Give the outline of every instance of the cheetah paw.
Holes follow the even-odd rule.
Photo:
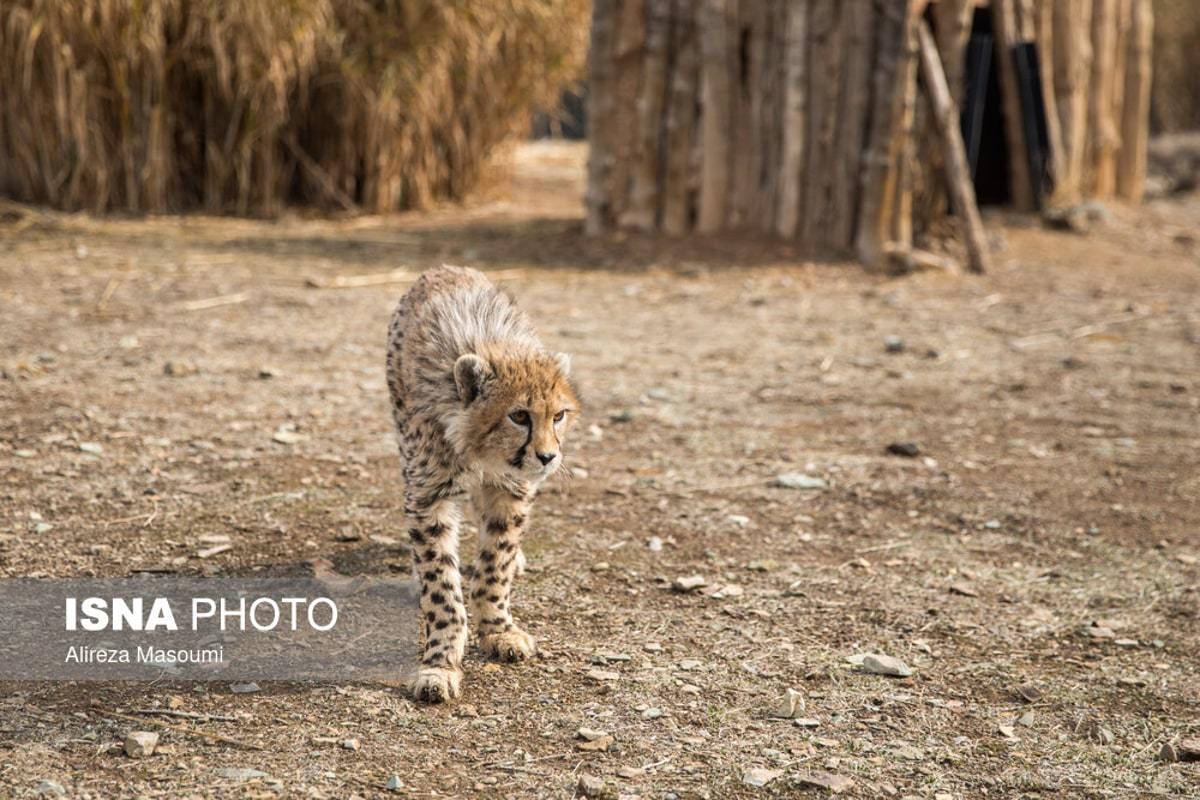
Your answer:
[[[532,656],[536,653],[536,646],[534,638],[517,627],[506,631],[484,635],[480,636],[480,647],[486,655],[505,661],[514,662],[523,660]]]
[[[433,703],[445,702],[459,697],[461,692],[462,670],[455,668],[431,667],[421,667],[413,681],[411,688],[413,697],[418,700]]]

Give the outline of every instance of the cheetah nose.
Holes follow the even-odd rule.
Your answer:
[[[538,452],[535,454],[542,465],[548,465],[556,458],[558,454],[552,452],[548,453]]]

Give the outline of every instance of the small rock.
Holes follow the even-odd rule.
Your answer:
[[[34,526],[35,533],[41,534],[46,533],[53,529],[54,526],[50,523],[46,522],[39,522]]]
[[[278,443],[285,444],[293,444],[305,441],[308,437],[293,430],[282,428],[273,433],[272,440]]]
[[[600,561],[593,564],[590,569],[594,572],[602,572],[606,571],[610,569],[610,564],[604,561]]]
[[[242,694],[243,693],[254,693],[260,691],[260,688],[256,682],[248,682],[246,683],[235,683],[230,686],[230,690],[234,693]]]
[[[892,335],[885,337],[884,342],[885,352],[894,354],[904,352],[906,345],[903,339],[897,336]]]
[[[280,374],[276,368],[269,366],[261,366],[258,371],[258,379],[267,380],[275,377]]]
[[[594,669],[589,671],[585,674],[590,679],[601,682],[615,681],[620,679],[620,673],[612,671]]]
[[[1012,690],[1019,698],[1028,703],[1034,703],[1038,702],[1044,697],[1044,693],[1034,685],[1026,683],[1017,686]]]
[[[681,592],[690,592],[707,585],[706,579],[700,575],[695,575],[691,576],[676,578],[672,585],[675,590]]]
[[[876,654],[867,654],[862,657],[861,666],[863,670],[873,674],[897,677],[908,677],[913,674],[911,668],[901,660],[886,655]]]
[[[586,738],[576,743],[576,748],[581,751],[590,751],[601,752],[609,750],[615,741],[612,735],[596,732],[598,735],[593,738]]]
[[[164,375],[171,377],[181,377],[196,374],[199,370],[196,364],[188,361],[169,361],[164,364],[163,371]]]
[[[1158,755],[1159,760],[1172,763],[1180,760],[1180,754],[1178,749],[1174,744],[1167,742],[1162,745]]]
[[[39,783],[35,790],[35,795],[40,797],[61,796],[66,796],[66,789],[60,784],[52,780],[46,779],[42,779]]]
[[[913,442],[893,442],[887,446],[886,450],[888,454],[911,458],[915,458],[919,456],[921,452],[919,446]]]
[[[697,669],[702,666],[702,662],[695,659],[684,659],[678,663],[678,668],[685,671],[691,671]]]
[[[1177,746],[1180,760],[1185,761],[1200,761],[1200,738],[1189,738],[1179,742]]]
[[[601,730],[593,729],[586,727],[580,727],[576,732],[576,738],[588,741],[594,741],[603,737],[608,736],[608,732]]]
[[[1017,738],[1014,727],[1009,725],[999,725],[999,733],[1007,739],[1013,740]]]
[[[648,548],[653,552],[659,552],[663,550],[663,541],[660,537],[654,536],[655,537],[650,537],[647,543]]]
[[[399,791],[405,788],[405,785],[401,778],[397,775],[392,775],[385,785],[385,789],[389,791]]]
[[[584,797],[596,799],[607,798],[613,796],[602,778],[584,773],[582,773],[578,779],[577,790]]]
[[[663,648],[660,643],[656,642],[648,642],[643,644],[643,650],[647,652],[661,652]]]
[[[794,723],[797,727],[804,728],[814,728],[819,727],[820,723],[818,719],[809,717],[798,717],[794,719]]]
[[[1139,642],[1135,639],[1121,638],[1114,641],[1114,645],[1125,648],[1133,648],[1138,646]]]
[[[103,448],[100,444],[91,442],[83,442],[78,445],[78,449],[82,452],[94,455],[99,455],[103,453]]]
[[[778,562],[772,559],[761,559],[749,562],[745,567],[749,570],[759,572],[770,572],[776,570],[779,566]]]
[[[256,779],[269,777],[268,773],[252,768],[244,768],[226,767],[224,768],[218,768],[215,772],[218,777],[239,781],[247,781]]]
[[[134,731],[127,734],[124,743],[124,753],[131,758],[147,757],[153,754],[158,743],[159,736],[156,732],[142,731]]]
[[[1102,639],[1113,639],[1116,635],[1114,629],[1093,623],[1084,628],[1084,633],[1091,638]]]
[[[789,687],[783,696],[779,698],[770,712],[770,716],[785,719],[795,719],[805,711],[805,699],[802,693]]]
[[[357,738],[349,738],[342,741],[341,744],[342,748],[351,751],[357,751],[361,749],[360,740]]]
[[[823,772],[814,772],[810,773],[800,773],[795,776],[795,782],[801,786],[807,786],[825,789],[832,793],[836,794],[851,788],[854,784],[853,780],[846,776]]]
[[[762,787],[781,776],[784,771],[762,768],[751,768],[743,771],[742,782],[747,785],[755,787]]]
[[[750,522],[750,518],[748,516],[737,514],[730,514],[726,516],[726,521],[730,524],[736,527],[744,528],[748,526]]]
[[[642,777],[645,775],[645,770],[641,767],[619,767],[616,774],[623,779],[634,779]]]
[[[779,488],[806,490],[822,490],[827,488],[827,483],[824,479],[808,475],[804,473],[783,473],[776,476],[772,481],[772,485]]]
[[[1035,722],[1035,715],[1031,712],[1026,712],[1017,718],[1017,724],[1027,727],[1032,727]]]
[[[1002,525],[1000,521],[995,519],[990,519],[984,523],[983,528],[990,530],[996,530],[1001,529]]]
[[[951,584],[949,591],[952,593],[967,597],[975,598],[979,597],[978,592],[968,583],[962,581]]]
[[[613,413],[609,415],[610,422],[621,424],[630,422],[634,419],[634,415],[632,411],[628,409],[626,409]]]
[[[663,711],[656,707],[651,707],[642,712],[642,719],[651,720],[659,718],[663,716]]]

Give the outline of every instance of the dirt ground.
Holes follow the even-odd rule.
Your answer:
[[[807,782],[849,778],[844,797],[1198,797],[1200,764],[1163,762],[1162,745],[1200,736],[1200,196],[1161,200],[1137,209],[1118,207],[1088,235],[1049,231],[1024,220],[989,216],[997,268],[986,277],[875,277],[848,263],[803,264],[784,246],[749,242],[583,238],[581,151],[544,145],[519,150],[510,193],[468,208],[386,218],[260,222],[197,218],[120,221],[11,209],[0,215],[0,576],[119,576],[142,570],[234,575],[324,556],[345,572],[392,574],[408,571],[398,471],[382,373],[384,328],[403,281],[336,289],[338,278],[459,262],[489,271],[511,288],[552,346],[571,352],[587,410],[566,452],[575,477],[548,485],[537,505],[514,609],[543,650],[532,664],[496,667],[469,651],[463,701],[445,707],[421,707],[392,685],[262,683],[260,693],[234,695],[227,684],[0,684],[0,795],[29,796],[52,780],[73,796],[573,797],[584,774],[606,781],[604,792],[642,798],[813,796],[828,792]],[[176,718],[154,757],[132,760],[113,748],[134,725],[112,714],[167,705],[227,719]],[[913,668],[907,679],[866,674],[847,660],[863,652],[893,655]],[[768,715],[789,687],[801,693],[810,727]],[[821,489],[778,488],[777,476],[799,473],[825,481]],[[580,727],[611,734],[608,749],[581,750]],[[201,560],[202,538],[225,535],[234,547]],[[671,582],[698,573],[708,586],[680,593]],[[885,452],[892,442],[916,443],[916,458]]]

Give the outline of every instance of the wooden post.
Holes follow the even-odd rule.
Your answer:
[[[1063,134],[1054,82],[1055,61],[1054,56],[1055,41],[1054,28],[1054,5],[1052,0],[1041,0],[1036,9],[1036,36],[1039,52],[1040,79],[1045,109],[1049,150],[1048,169],[1054,189],[1054,194],[1058,193],[1058,184],[1065,167],[1066,156],[1063,141]]]
[[[664,126],[663,114],[668,56],[671,0],[646,0],[646,20],[642,66],[642,77],[637,100],[637,147],[634,156],[629,206],[621,216],[620,225],[649,233],[657,227],[660,183],[660,140]]]
[[[701,129],[702,143],[701,183],[697,229],[700,233],[714,233],[726,225],[730,184],[730,143],[732,104],[728,41],[730,16],[733,0],[703,0],[699,36],[702,61],[701,65],[702,107]]]
[[[968,256],[969,267],[972,272],[981,273],[988,270],[988,258],[986,237],[976,202],[965,149],[959,125],[959,114],[949,90],[933,36],[926,22],[920,21],[918,29],[921,71],[945,150],[948,189],[955,209],[963,219],[963,230]]]
[[[614,21],[617,0],[593,0],[593,12],[588,63],[588,98],[589,118],[594,121],[588,127],[589,148],[588,163],[588,183],[585,195],[586,214],[585,232],[594,235],[606,229],[609,223],[612,188],[611,181],[613,151],[610,125],[601,121],[611,119],[615,112],[615,100],[613,94],[614,61],[613,57]]]
[[[898,131],[905,98],[915,91],[915,77],[908,68],[916,56],[914,47],[908,47],[915,11],[910,2],[900,6],[890,3],[880,4],[875,43],[875,67],[871,83],[872,111],[861,173],[861,195],[855,249],[859,259],[869,268],[880,266],[892,233],[898,166],[905,144]]]
[[[694,6],[689,0],[677,0],[675,4],[671,47],[674,58],[667,114],[667,129],[666,166],[664,178],[662,225],[663,232],[672,236],[684,235],[691,224],[693,189],[692,155],[696,140],[696,91],[699,65]]]
[[[992,0],[992,14],[995,28],[996,46],[1004,119],[1004,126],[1008,149],[1008,163],[1013,207],[1020,211],[1032,211],[1035,206],[1028,156],[1017,72],[1013,58],[1014,47],[1019,42],[1019,32],[1014,4],[1014,0]]]
[[[1096,0],[1092,22],[1092,46],[1094,56],[1092,60],[1088,159],[1091,169],[1088,184],[1091,196],[1101,199],[1111,197],[1115,189],[1115,158],[1118,135],[1112,109],[1118,17],[1118,0]]]
[[[1063,137],[1064,160],[1058,178],[1054,204],[1065,205],[1077,202],[1081,199],[1083,191],[1083,175],[1086,152],[1088,117],[1088,82],[1091,71],[1091,22],[1092,0],[1052,0],[1054,4],[1053,24],[1055,37],[1055,85]]]
[[[1152,69],[1152,55],[1154,22],[1152,0],[1134,0],[1131,19],[1123,106],[1121,123],[1122,143],[1117,170],[1117,191],[1121,197],[1134,201],[1140,200],[1144,190],[1149,132],[1149,115]]]
[[[808,40],[807,35],[808,3],[794,2],[787,5],[787,25],[785,37],[784,79],[782,133],[783,140],[779,181],[779,199],[774,228],[781,237],[790,238],[795,236],[800,221],[805,143],[805,122],[807,114],[807,70]]]

